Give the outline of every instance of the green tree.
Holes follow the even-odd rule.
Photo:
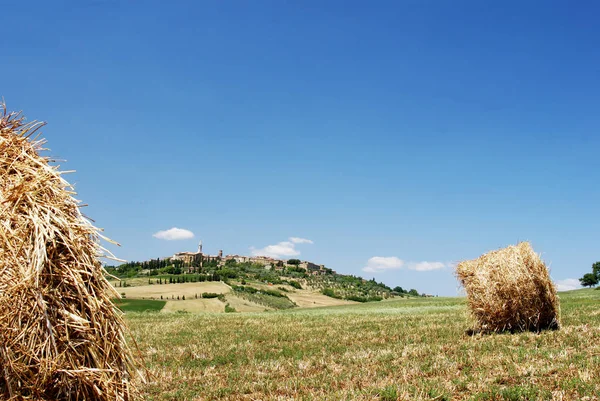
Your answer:
[[[419,294],[417,290],[416,289],[412,289],[407,293],[414,296],[419,296]]]
[[[288,265],[294,265],[298,266],[301,262],[299,259],[289,259],[287,262]]]
[[[592,274],[594,274],[597,280],[600,282],[600,262],[597,262],[592,265]]]
[[[297,289],[302,289],[302,287],[300,283],[296,281],[292,280],[290,280],[289,283],[289,285]]]
[[[582,286],[587,287],[591,287],[597,285],[599,281],[595,274],[593,273],[585,273],[583,277],[579,279],[580,282]]]
[[[406,291],[400,286],[396,286],[393,290],[394,292],[401,293],[405,293]]]

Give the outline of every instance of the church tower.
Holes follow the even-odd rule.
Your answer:
[[[202,241],[200,240],[198,247],[198,253],[202,253]]]

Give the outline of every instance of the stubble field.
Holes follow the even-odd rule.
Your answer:
[[[142,394],[148,400],[452,400],[599,400],[600,389],[600,291],[583,290],[560,294],[563,326],[561,330],[535,333],[481,335],[469,336],[464,333],[471,326],[464,298],[413,299],[354,305],[275,312],[218,314],[160,313],[128,313],[126,317],[150,375],[147,384],[139,384]]]

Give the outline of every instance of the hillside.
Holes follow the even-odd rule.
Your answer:
[[[187,301],[185,305],[179,304],[184,310],[197,311],[203,310],[210,311],[226,310],[224,306],[228,304],[237,311],[248,311],[339,305],[354,302],[372,302],[397,297],[410,297],[419,295],[416,290],[406,291],[400,287],[393,289],[384,284],[354,276],[338,274],[326,268],[322,274],[312,274],[297,266],[289,266],[277,268],[250,263],[239,263],[232,259],[221,263],[213,261],[202,266],[182,266],[178,261],[156,260],[149,262],[132,262],[117,266],[107,267],[107,272],[121,279],[112,283],[125,297],[141,299],[163,299],[169,301],[165,310],[170,310],[172,301]],[[210,300],[211,306],[207,306],[208,302],[202,301],[204,293],[222,294],[221,299],[223,306]],[[196,308],[190,307],[192,299],[197,304]]]
[[[166,284],[158,284],[155,278],[149,280],[154,284],[148,284],[148,278],[136,278],[125,281],[111,281],[126,302],[123,310],[143,311],[145,307],[149,310],[161,310],[165,312],[172,312],[181,311],[194,313],[199,312],[257,312],[298,308],[310,308],[352,304],[356,302],[329,297],[316,290],[307,288],[297,289],[288,284],[273,285],[254,281],[244,281],[245,285],[233,280],[228,281],[229,285],[221,281],[175,283],[169,284],[168,280],[158,279]],[[118,287],[124,283],[126,286]]]

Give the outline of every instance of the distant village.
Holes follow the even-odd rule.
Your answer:
[[[171,258],[173,260],[180,260],[191,269],[195,266],[202,267],[204,263],[216,261],[219,266],[225,266],[227,260],[234,260],[238,263],[244,263],[248,262],[262,265],[268,269],[282,270],[287,267],[297,267],[305,269],[307,274],[320,275],[328,273],[333,274],[337,272],[327,268],[323,265],[319,265],[308,261],[302,261],[292,264],[287,260],[276,259],[268,256],[251,256],[229,255],[223,256],[223,251],[219,250],[218,255],[209,255],[204,253],[202,247],[202,241],[200,241],[197,252],[179,252],[174,254]]]

